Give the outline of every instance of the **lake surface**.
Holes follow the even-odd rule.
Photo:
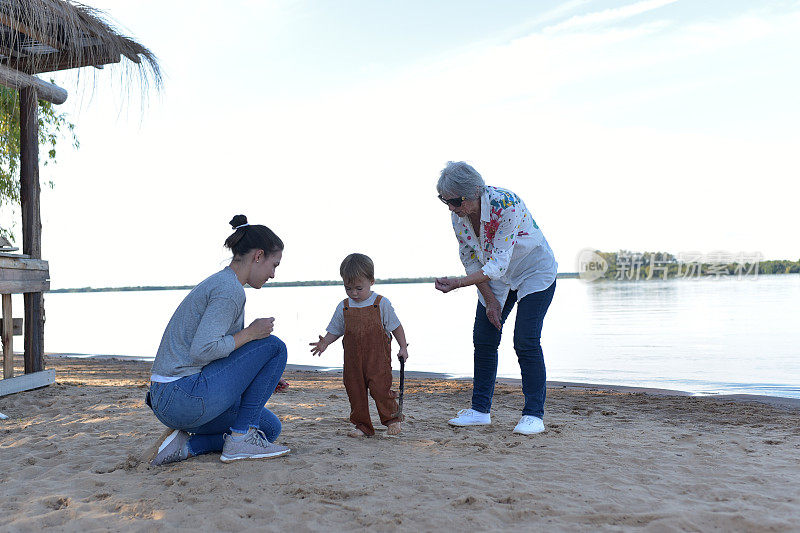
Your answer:
[[[550,380],[665,388],[705,394],[744,393],[800,398],[800,275],[780,275],[747,280],[719,279],[586,283],[577,279],[559,279],[555,297],[545,322],[542,341]],[[64,293],[45,295],[47,317],[45,345],[46,352],[135,356],[152,359],[171,314],[188,291],[150,291],[146,292]],[[471,334],[477,293],[469,288],[442,295],[429,284],[375,285],[375,290],[391,299],[410,341],[407,370],[437,372],[461,377],[473,375]],[[319,357],[310,355],[308,344],[323,332],[337,303],[345,297],[341,286],[247,289],[246,323],[260,316],[275,316],[276,332],[289,346],[289,363],[337,368],[343,363],[340,340]],[[500,352],[498,376],[519,378],[519,370],[513,349],[512,328],[507,326]],[[16,315],[21,315],[22,299],[15,302]],[[515,316],[512,312],[507,325],[512,326]]]

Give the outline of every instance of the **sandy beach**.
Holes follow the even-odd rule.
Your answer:
[[[800,411],[796,408],[746,401],[555,386],[548,389],[547,432],[532,438],[511,434],[523,399],[518,386],[500,383],[496,391],[492,427],[450,428],[445,421],[459,409],[469,405],[471,383],[430,377],[406,379],[406,421],[401,438],[389,438],[382,432],[370,439],[347,438],[348,403],[339,374],[296,370],[286,372],[290,390],[272,397],[267,405],[283,420],[284,430],[278,441],[293,448],[289,457],[224,465],[215,454],[164,467],[149,467],[144,455],[164,429],[142,402],[149,378],[149,363],[132,361],[50,358],[46,365],[57,370],[56,385],[0,398],[0,410],[11,418],[0,421],[0,531],[33,531],[48,527],[66,531],[191,529],[214,530],[336,531],[369,528],[380,530],[502,529],[694,531],[797,531],[800,527]]]

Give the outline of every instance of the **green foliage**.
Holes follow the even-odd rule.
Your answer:
[[[800,260],[796,261],[784,260],[771,260],[769,261],[764,261],[760,263],[760,269],[762,273],[769,274],[781,274],[800,273]]]
[[[751,262],[726,262],[717,260],[711,261],[709,257],[699,257],[692,261],[682,260],[671,254],[663,252],[635,252],[624,250],[617,252],[602,252],[596,249],[595,253],[603,258],[609,266],[602,279],[621,281],[630,281],[660,279],[693,279],[705,277],[713,277],[717,278],[730,276],[734,277],[755,276],[762,274],[781,274],[800,273],[800,261],[782,260],[758,260]]]
[[[16,208],[20,203],[19,160],[20,152],[20,114],[18,92],[0,85],[0,207],[5,211]],[[53,103],[40,100],[38,116],[40,156],[41,165],[45,167],[49,164],[56,164],[57,144],[65,136],[75,148],[79,148],[79,142],[75,134],[75,125],[68,120],[66,114],[57,112]],[[13,239],[13,233],[8,229],[0,228],[0,235]],[[49,180],[45,184],[52,188],[53,182]]]

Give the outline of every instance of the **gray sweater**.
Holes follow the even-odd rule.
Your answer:
[[[153,374],[170,377],[182,377],[199,373],[202,367],[215,360],[228,356],[235,348],[233,335],[244,328],[244,314],[245,292],[235,273],[229,266],[207,278],[193,289],[180,304],[170,320],[164,333],[151,370]]]

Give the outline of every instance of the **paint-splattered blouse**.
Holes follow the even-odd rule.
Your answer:
[[[522,200],[515,193],[498,187],[486,186],[481,197],[481,209],[479,235],[475,234],[468,217],[462,218],[452,212],[452,224],[459,243],[460,258],[468,275],[480,270],[491,279],[490,284],[501,305],[505,302],[509,290],[518,290],[518,300],[529,294],[548,288],[556,278],[557,266],[553,253],[541,231]],[[480,300],[484,304],[483,297],[479,293]]]

